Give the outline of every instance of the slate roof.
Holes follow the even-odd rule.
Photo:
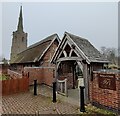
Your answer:
[[[67,34],[77,45],[83,52],[88,58],[91,62],[109,62],[95,47],[86,39],[83,38],[69,33],[67,32],[64,33]]]
[[[54,38],[59,36],[56,34],[54,34],[44,39],[43,40],[36,43],[30,46],[25,50],[18,54],[17,57],[14,62],[11,63],[22,63],[35,62],[41,59],[38,58],[40,58],[43,53],[44,53],[47,48],[51,43]]]

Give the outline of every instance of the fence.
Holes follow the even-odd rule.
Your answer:
[[[57,78],[57,91],[58,93],[63,95],[68,96],[67,87],[67,79],[62,80],[58,80]]]
[[[28,91],[29,89],[29,77],[25,76],[25,77],[13,79],[5,80],[1,81],[3,82],[1,83],[0,84],[2,84],[2,95],[8,95],[16,93]]]

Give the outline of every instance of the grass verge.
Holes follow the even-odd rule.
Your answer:
[[[87,104],[89,105],[85,106],[86,112],[80,112],[81,115],[89,114],[90,115],[96,115],[94,114],[99,115],[103,116],[101,115],[105,116],[103,115],[107,116],[105,115],[110,116],[116,116],[118,115],[110,111],[102,109],[96,107],[91,105],[92,104]]]

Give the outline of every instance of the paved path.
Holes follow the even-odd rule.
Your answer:
[[[72,89],[68,90],[68,97],[58,94],[55,95],[57,95],[57,99],[61,101],[63,101],[69,103],[73,105],[75,105],[79,107],[79,90],[77,87],[76,89]],[[42,85],[44,86],[38,86],[38,94],[40,94],[48,97],[52,96],[52,88],[48,86]],[[30,89],[33,94],[33,87],[30,88],[32,89]]]
[[[58,95],[57,96],[57,101],[56,103],[52,103],[52,88],[44,86],[39,86],[38,89],[38,95],[36,96],[33,95],[33,87],[31,87],[29,92],[28,92],[17,94],[6,96],[5,95],[2,99],[2,104],[3,114],[77,114],[79,113],[79,109],[78,105],[73,104],[63,99],[65,98],[66,100],[66,97],[65,97]]]

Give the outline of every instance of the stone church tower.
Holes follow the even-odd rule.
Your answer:
[[[10,61],[11,63],[16,59],[17,55],[17,54],[21,52],[27,48],[27,32],[26,34],[23,30],[23,22],[22,11],[22,7],[21,5],[20,10],[19,19],[17,29],[17,31],[13,32],[12,44],[11,48],[11,52]]]

